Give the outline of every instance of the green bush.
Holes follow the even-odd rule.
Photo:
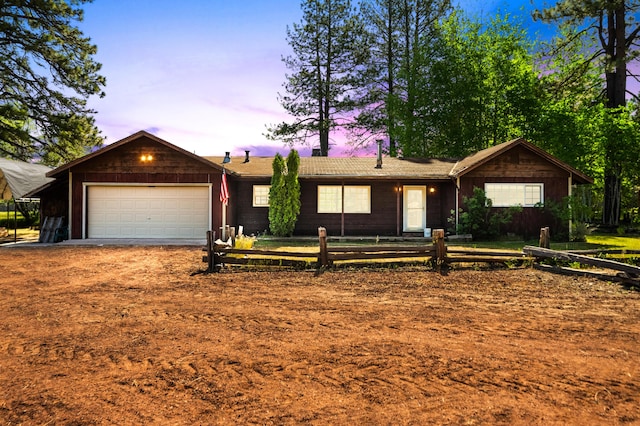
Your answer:
[[[577,221],[572,223],[571,236],[571,241],[578,242],[586,242],[586,238],[589,233],[589,228],[587,224],[583,222]]]
[[[556,202],[553,200],[548,200],[543,204],[535,205],[540,209],[543,214],[549,215],[552,219],[552,231],[553,239],[557,241],[566,241],[585,242],[589,231],[589,227],[587,221],[591,216],[593,211],[589,205],[583,202],[583,198],[574,196],[563,198],[562,202]],[[572,222],[570,230],[566,225],[571,220]],[[569,230],[571,235],[566,235]]]
[[[495,240],[501,233],[501,227],[506,224],[510,223],[514,214],[521,211],[522,207],[511,207],[503,210],[499,210],[492,209],[492,203],[491,199],[487,198],[485,193],[482,189],[475,187],[471,197],[463,197],[463,201],[464,209],[460,209],[458,222],[457,233],[462,234],[472,234],[475,240]]]

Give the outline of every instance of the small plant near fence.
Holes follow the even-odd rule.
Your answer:
[[[255,236],[247,236],[241,235],[235,239],[234,246],[234,248],[241,249],[252,249],[257,239]]]

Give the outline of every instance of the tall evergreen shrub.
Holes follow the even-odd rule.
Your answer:
[[[276,155],[272,164],[273,171],[269,196],[269,225],[271,233],[276,236],[292,236],[300,210],[300,187],[298,179],[298,173],[300,161],[299,156],[296,150],[291,150],[285,163],[284,158],[279,154]]]

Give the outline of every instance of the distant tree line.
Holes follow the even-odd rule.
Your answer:
[[[303,20],[287,29],[287,39],[294,53],[283,59],[289,71],[279,101],[294,120],[269,126],[267,136],[292,144],[318,144],[321,154],[328,156],[333,133],[347,134],[353,148],[366,147],[378,138],[388,141],[385,148],[389,156],[422,157],[460,157],[516,137],[524,137],[596,179],[594,195],[590,199],[603,223],[615,226],[624,215],[638,217],[640,182],[640,119],[637,94],[627,91],[627,78],[633,78],[627,65],[638,57],[638,16],[640,5],[637,1],[561,0],[552,7],[534,12],[534,18],[553,24],[556,36],[549,40],[534,40],[516,16],[500,15],[479,23],[451,5],[449,0],[362,0],[355,6],[348,0],[302,0]]]

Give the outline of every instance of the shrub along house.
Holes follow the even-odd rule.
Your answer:
[[[590,178],[521,138],[487,149],[460,160],[417,160],[394,158],[357,158],[303,157],[300,164],[301,210],[294,233],[298,235],[316,235],[318,226],[326,227],[329,235],[423,235],[424,228],[446,228],[452,226],[464,197],[472,195],[474,187],[483,187],[497,208],[514,204],[524,205],[521,217],[516,217],[510,231],[520,233],[537,233],[547,220],[534,205],[550,200],[559,202],[571,193],[572,185],[592,183]],[[146,132],[142,131],[48,172],[56,180],[32,194],[41,197],[42,217],[53,215],[67,217],[70,238],[203,238],[208,229],[217,230],[223,223],[223,206],[219,199],[222,170],[226,171],[230,200],[225,212],[226,223],[233,226],[242,225],[246,234],[268,231],[268,197],[273,157],[252,157],[248,151],[244,157],[200,157]]]

